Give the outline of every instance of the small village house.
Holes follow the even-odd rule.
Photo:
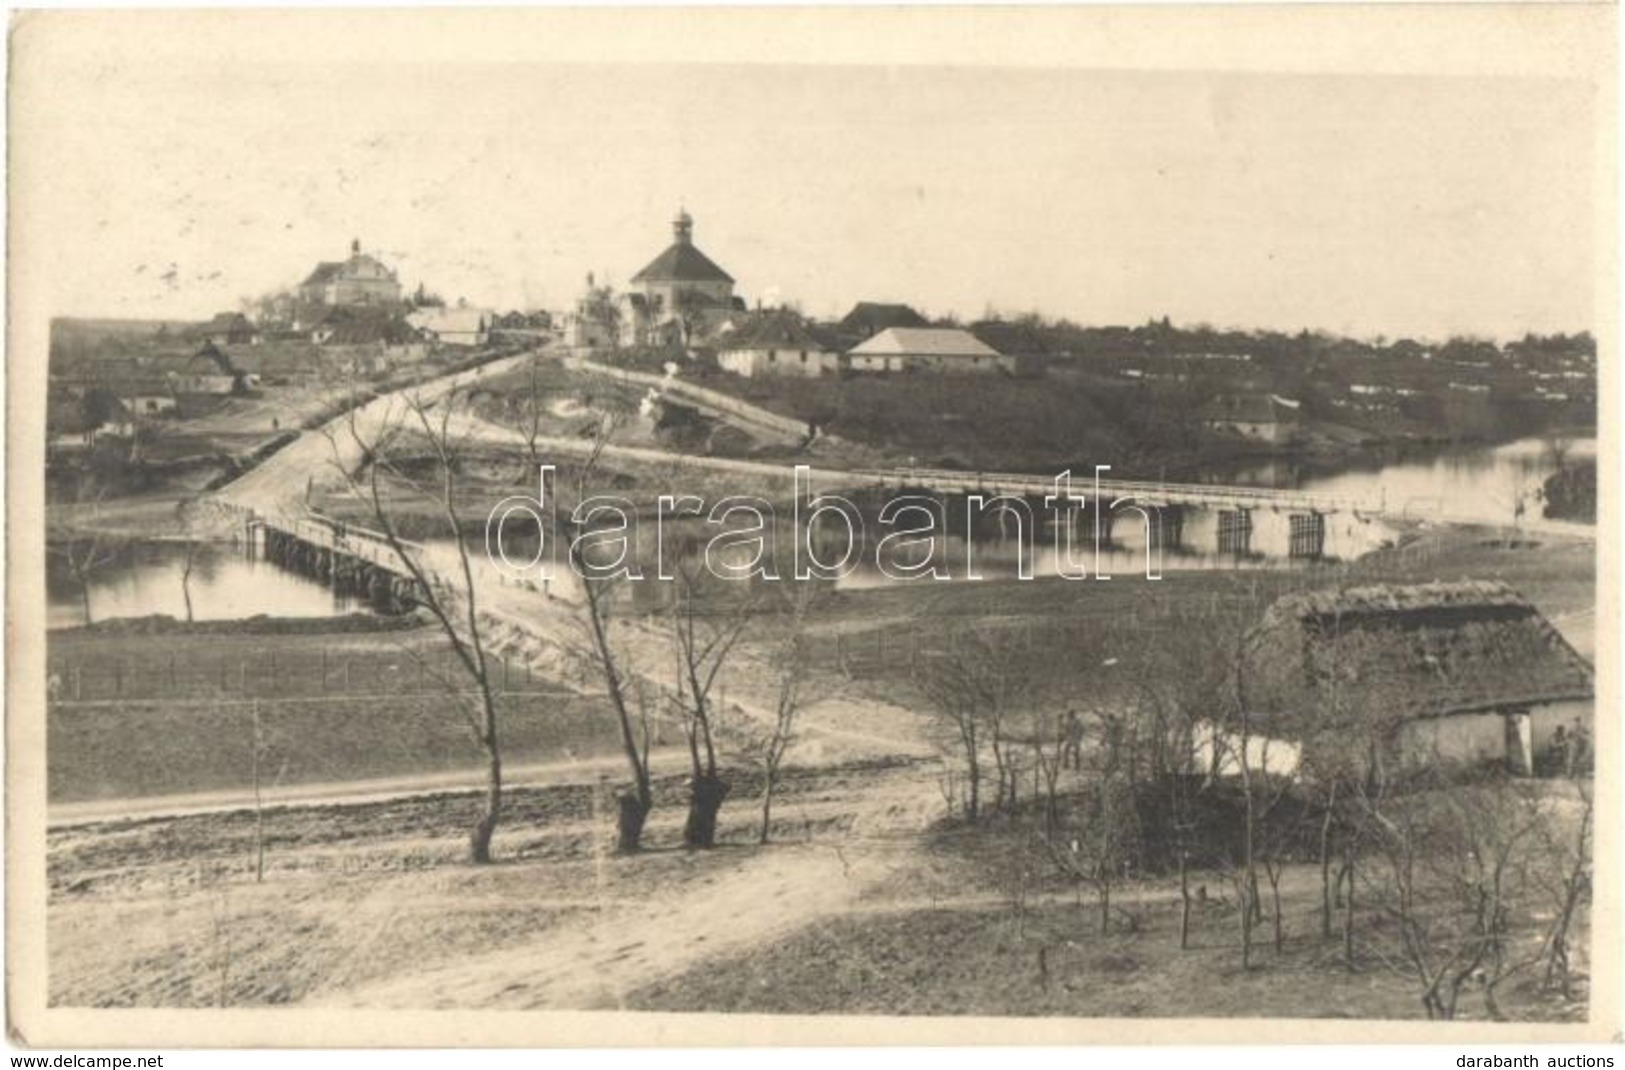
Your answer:
[[[979,374],[1014,371],[1012,362],[965,330],[954,328],[907,328],[893,327],[884,330],[849,351],[847,357],[849,366],[853,372],[895,373],[914,371]]]
[[[1377,586],[1296,594],[1280,599],[1266,613],[1253,640],[1248,685],[1255,732],[1302,751],[1310,762],[1341,750],[1344,760],[1379,764],[1393,774],[1420,767],[1502,766],[1517,775],[1572,769],[1593,730],[1593,669],[1533,606],[1504,582],[1467,581],[1406,586]],[[1377,750],[1368,754],[1363,741],[1375,723],[1384,735]]]
[[[197,352],[187,357],[170,360],[164,372],[174,394],[209,395],[226,395],[239,392],[244,388],[243,377],[231,360],[213,341],[209,341]]]
[[[189,332],[192,337],[215,346],[242,345],[257,345],[261,339],[261,332],[243,313],[223,312],[215,315],[212,319]]]
[[[930,326],[928,321],[907,304],[864,301],[859,301],[835,327],[842,338],[850,338],[853,344],[866,340],[885,330],[896,327],[907,328],[922,328]]]
[[[1207,405],[1202,413],[1202,422],[1207,428],[1264,444],[1283,445],[1297,440],[1301,434],[1299,402],[1269,394],[1220,395]]]
[[[840,354],[837,348],[793,313],[783,310],[758,314],[737,329],[728,331],[716,342],[717,363],[724,370],[746,378],[767,376],[814,377],[837,373],[840,368]]]

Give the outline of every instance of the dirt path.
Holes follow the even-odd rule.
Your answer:
[[[336,985],[310,995],[307,1005],[412,1008],[597,1009],[624,1008],[627,994],[650,983],[681,975],[710,958],[741,953],[776,942],[812,923],[858,910],[863,899],[912,862],[920,834],[941,810],[934,770],[912,770],[890,777],[846,800],[855,819],[850,829],[831,841],[773,846],[741,855],[742,862],[678,884],[669,891],[630,897],[617,892],[614,878],[599,881],[590,917],[574,925],[547,930],[530,941],[494,954],[465,957],[427,970],[417,969],[356,987]],[[638,865],[637,859],[621,859],[615,867]]]

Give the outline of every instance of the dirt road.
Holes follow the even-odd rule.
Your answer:
[[[840,802],[852,813],[852,825],[837,838],[740,853],[735,863],[720,848],[719,867],[702,877],[663,888],[605,880],[554,904],[544,897],[528,904],[536,908],[579,909],[586,897],[591,907],[572,924],[556,926],[498,952],[454,959],[426,969],[408,969],[359,985],[337,984],[310,994],[307,1005],[380,1008],[599,1009],[625,1008],[626,995],[647,984],[681,975],[710,958],[740,953],[779,941],[808,926],[852,912],[914,862],[920,834],[943,807],[934,772],[926,768],[889,777]],[[636,865],[636,860],[619,860],[617,866]]]

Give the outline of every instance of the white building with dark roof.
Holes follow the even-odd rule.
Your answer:
[[[690,343],[711,333],[723,320],[745,308],[742,300],[734,295],[734,279],[693,243],[693,217],[681,209],[673,223],[673,242],[631,278],[631,288],[620,303],[619,334],[622,345],[662,344],[674,340]]]
[[[751,316],[739,329],[726,331],[716,342],[718,364],[722,369],[744,377],[776,376],[811,377],[838,373],[840,365],[840,351],[792,312],[774,311]]]

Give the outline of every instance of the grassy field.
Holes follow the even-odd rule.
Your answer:
[[[52,803],[250,788],[254,769],[254,723],[260,724],[260,768],[267,787],[477,769],[482,759],[466,718],[477,699],[436,629],[423,627],[397,632],[308,632],[289,634],[189,634],[182,642],[113,627],[55,631],[48,646],[50,670],[61,682],[62,700],[49,707],[47,744],[48,792]],[[506,756],[514,763],[614,754],[619,739],[597,699],[555,682],[532,678],[520,663],[493,669],[503,718]]]

